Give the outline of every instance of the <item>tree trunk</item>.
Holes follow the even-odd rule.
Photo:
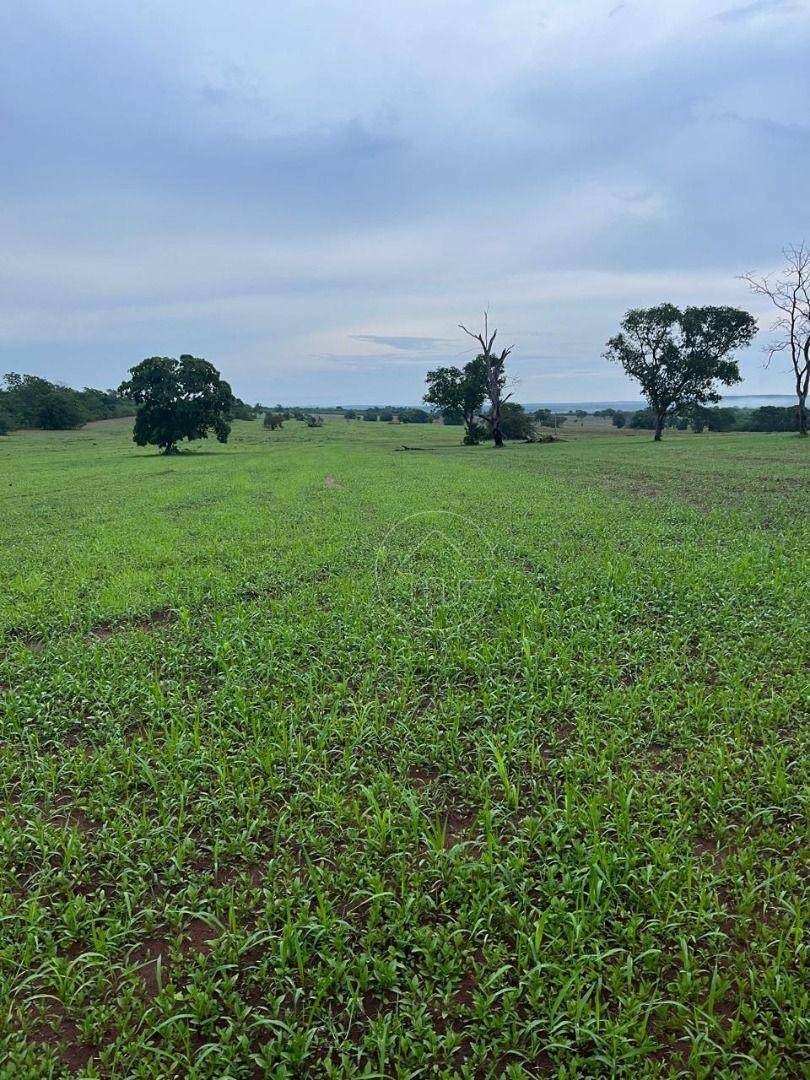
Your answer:
[[[808,437],[808,421],[807,414],[806,395],[800,395],[798,401],[797,407],[798,421],[798,432],[800,437]]]
[[[654,441],[661,441],[663,427],[664,425],[665,414],[658,414],[656,417],[656,423],[654,435]]]
[[[495,448],[501,448],[504,446],[504,442],[502,433],[500,417],[497,417],[493,423],[493,437]]]

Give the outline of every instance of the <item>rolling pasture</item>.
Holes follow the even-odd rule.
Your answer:
[[[69,433],[22,432],[0,441],[0,800],[0,1077],[186,1077],[793,1077],[807,1068],[806,872],[808,691],[808,451],[796,437],[777,435],[628,435],[564,432],[559,444],[460,447],[461,429],[328,420],[320,430],[292,422],[268,436],[257,423],[237,422],[227,447],[210,441],[169,459],[131,444],[131,421],[107,422]]]

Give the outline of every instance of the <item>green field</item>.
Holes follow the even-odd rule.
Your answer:
[[[292,422],[268,436],[257,423],[237,422],[230,444],[198,443],[190,454],[169,458],[133,446],[127,420],[65,433],[22,432],[0,441],[2,528],[0,619],[0,792],[2,796],[0,1076],[251,1077],[801,1076],[808,1067],[806,963],[808,656],[808,448],[793,436],[763,435],[583,435],[550,445],[461,448],[459,429],[329,421],[319,430]]]

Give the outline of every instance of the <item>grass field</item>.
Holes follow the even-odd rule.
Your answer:
[[[0,1076],[252,1077],[801,1076],[807,1068],[806,843],[810,454],[796,437],[775,435],[582,436],[551,445],[460,448],[460,430],[333,421],[314,431],[294,422],[268,437],[257,424],[236,423],[232,440],[169,459],[134,447],[126,420],[68,433],[21,433],[0,441],[2,532],[0,619],[1,972]],[[400,443],[437,449],[398,453]]]

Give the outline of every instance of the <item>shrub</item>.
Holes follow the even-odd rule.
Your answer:
[[[540,408],[533,413],[533,418],[536,423],[545,426],[558,428],[566,422],[567,418],[564,414],[556,413],[552,410],[548,408]]]
[[[747,427],[750,431],[773,432],[798,431],[798,412],[795,406],[784,407],[770,406],[762,406],[752,411]]]
[[[656,415],[651,409],[642,409],[635,412],[630,416],[629,423],[630,427],[636,429],[655,430],[656,426]]]
[[[535,431],[525,438],[524,442],[531,443],[546,444],[560,441],[557,436],[549,432],[539,432]]]
[[[406,424],[421,423],[426,423],[430,422],[430,416],[428,412],[420,408],[406,408],[399,411],[399,421]]]
[[[88,414],[77,394],[73,391],[62,392],[56,388],[53,393],[49,394],[42,403],[39,410],[37,420],[37,426],[47,430],[67,430],[82,426],[88,421]]]
[[[504,439],[509,440],[524,440],[535,433],[535,420],[533,416],[526,412],[522,405],[511,402],[505,402],[501,408],[501,426]],[[492,438],[491,430],[487,430],[483,437],[488,439]]]
[[[253,407],[249,405],[240,399],[236,398],[233,405],[231,406],[230,415],[232,419],[236,419],[252,421],[256,419],[256,413]]]
[[[137,410],[135,403],[120,397],[112,390],[103,391],[87,387],[75,394],[81,402],[89,420],[107,419],[134,415]]]
[[[736,426],[737,412],[734,408],[707,408],[696,404],[683,414],[694,432],[699,433],[707,428],[710,432],[727,431],[731,430]],[[679,420],[675,426],[680,428]]]

